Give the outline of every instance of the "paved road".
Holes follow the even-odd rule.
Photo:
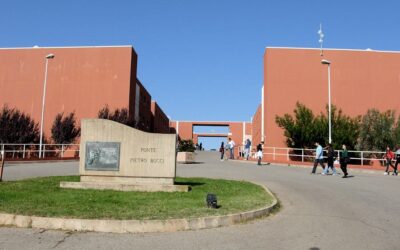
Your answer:
[[[309,175],[309,169],[268,165],[260,166],[245,162],[218,162],[216,153],[201,152],[197,158],[204,164],[178,165],[178,176],[204,176],[229,179],[250,180],[267,185],[281,200],[283,207],[279,213],[264,219],[244,224],[214,229],[170,233],[122,234],[83,233],[10,228],[0,228],[0,249],[400,249],[400,198],[398,191],[400,184],[400,177],[384,176],[380,174],[358,173],[353,178],[345,179],[335,176]],[[65,165],[50,166],[46,164],[28,167],[16,166],[6,167],[5,176],[14,179],[22,170],[27,176],[32,170],[36,176],[47,172],[60,174],[61,169],[67,174],[77,173],[77,163],[65,163]]]

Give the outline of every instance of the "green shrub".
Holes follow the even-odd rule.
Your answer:
[[[394,132],[394,138],[396,146],[396,147],[399,146],[400,146],[400,115],[397,120],[396,127],[395,125]]]
[[[392,109],[381,113],[378,109],[370,109],[362,118],[362,123],[361,123],[359,143],[358,142],[357,149],[365,151],[384,151],[387,146],[393,147],[398,139],[399,127],[399,121],[397,121],[397,126],[395,126],[395,113]]]
[[[6,105],[0,110],[0,142],[3,143],[38,143],[39,141],[39,133],[38,124],[28,115],[14,108],[10,108]]]
[[[326,114],[322,113],[317,116],[314,115],[311,109],[300,103],[296,103],[296,107],[294,111],[294,116],[285,113],[282,117],[276,115],[276,122],[278,126],[284,129],[284,134],[286,138],[286,143],[288,147],[301,148],[310,148],[314,147],[314,143],[318,142],[325,146],[328,142],[328,105],[326,108]],[[332,141],[334,148],[340,148],[342,144],[346,144],[350,150],[354,148],[357,142],[359,131],[360,117],[351,118],[343,114],[342,110],[338,110],[333,104],[331,112],[332,116]]]
[[[312,147],[315,141],[317,140],[316,135],[316,119],[312,111],[304,105],[296,102],[296,107],[294,111],[294,117],[289,114],[285,114],[281,117],[277,116],[276,118],[276,122],[278,126],[284,129],[284,135],[287,139],[286,138],[286,143],[288,147],[302,148]]]
[[[181,152],[194,152],[195,150],[195,146],[192,140],[180,140],[178,146],[178,151]]]
[[[98,113],[98,118],[111,120],[124,124],[131,127],[136,127],[136,123],[134,119],[130,116],[127,108],[122,108],[120,109],[118,108],[111,112],[107,104]]]
[[[54,143],[59,144],[69,144],[75,142],[76,138],[80,136],[80,130],[79,126],[76,125],[75,113],[74,112],[64,117],[64,113],[58,113],[54,121],[51,129],[52,137]]]

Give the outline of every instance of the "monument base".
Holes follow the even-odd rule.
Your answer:
[[[168,177],[146,177],[124,176],[114,176],[94,175],[81,175],[80,180],[82,182],[96,182],[103,183],[101,182],[112,183],[123,184],[144,185],[174,185],[174,179],[176,178]]]
[[[90,189],[105,190],[128,191],[151,192],[189,192],[189,185],[168,185],[146,184],[142,184],[144,185],[139,184],[117,183],[110,183],[104,182],[100,183],[96,182],[79,182],[60,182],[60,188],[81,189]]]

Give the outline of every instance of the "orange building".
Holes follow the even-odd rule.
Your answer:
[[[156,133],[170,133],[169,120],[169,119],[165,114],[163,111],[155,101],[153,101],[151,102],[152,122],[152,126],[153,130],[152,131]]]
[[[30,115],[38,124],[41,118],[42,102],[45,74],[46,56],[54,53],[54,58],[48,60],[47,80],[44,117],[44,134],[49,138],[52,124],[57,114],[62,112],[66,113],[75,112],[79,122],[80,118],[97,118],[98,111],[106,105],[112,110],[116,108],[128,108],[130,116],[134,117],[138,128],[148,132],[152,130],[151,96],[137,78],[137,55],[132,46],[96,46],[92,47],[60,47],[6,48],[0,49],[0,106],[7,105],[11,108],[16,108]]]
[[[261,118],[262,120],[261,113],[261,105],[259,105],[252,119],[251,125],[251,129],[252,143],[253,147],[259,144],[263,139],[263,137],[261,133],[262,129],[261,128]]]
[[[283,130],[276,125],[275,116],[281,116],[286,113],[293,114],[296,102],[303,103],[317,114],[321,112],[325,112],[325,108],[328,103],[328,70],[327,65],[320,64],[322,59],[329,60],[331,64],[331,96],[332,104],[343,110],[344,114],[352,116],[365,114],[368,109],[376,108],[382,111],[390,109],[400,111],[400,102],[397,92],[400,88],[400,53],[391,51],[324,49],[322,57],[319,49],[293,48],[266,48],[264,56],[264,74],[263,97],[261,108],[263,117],[259,131],[253,131],[253,135],[264,136],[266,146],[285,147],[285,138],[283,134]],[[254,120],[259,117],[258,110]]]

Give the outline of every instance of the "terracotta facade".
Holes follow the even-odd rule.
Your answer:
[[[169,120],[169,119],[165,114],[163,111],[155,101],[153,101],[151,102],[152,122],[152,131],[156,133],[170,133]]]
[[[102,47],[57,47],[35,48],[0,48],[0,106],[7,105],[11,108],[16,108],[28,114],[39,124],[41,118],[43,89],[45,75],[46,55],[51,54],[56,56],[52,59],[48,59],[48,64],[44,119],[44,133],[47,138],[51,136],[50,131],[53,121],[57,114],[62,112],[66,113],[75,112],[78,122],[83,118],[96,118],[99,110],[108,105],[111,111],[117,108],[128,108],[130,115],[136,118],[138,128],[145,131],[152,131],[151,96],[142,84],[137,78],[137,55],[132,46],[106,46]]]
[[[363,50],[325,49],[321,57],[319,49],[283,48],[266,48],[264,56],[264,122],[265,142],[266,146],[281,147],[286,147],[283,130],[276,125],[275,120],[276,115],[282,116],[286,113],[293,114],[296,102],[300,102],[313,110],[315,114],[325,112],[325,108],[328,102],[328,66],[321,64],[322,58],[331,62],[331,92],[332,104],[343,110],[344,114],[352,116],[363,115],[369,108],[376,108],[382,111],[390,109],[397,111],[397,116],[400,109],[400,102],[395,92],[400,88],[400,53],[383,51]],[[260,133],[256,127],[253,131],[253,137]],[[253,126],[258,117],[258,110],[253,120]]]

